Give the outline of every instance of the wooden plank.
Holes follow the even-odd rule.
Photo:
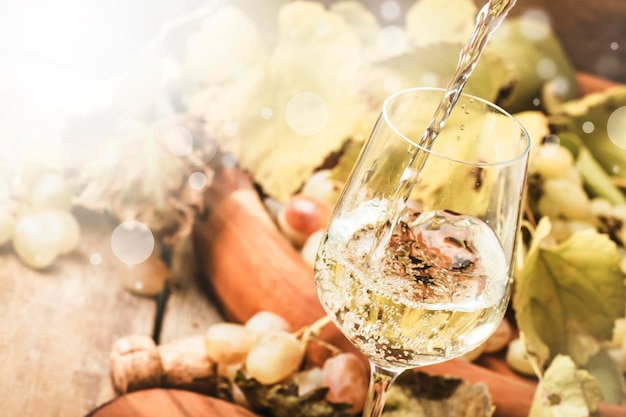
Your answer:
[[[192,240],[188,238],[176,247],[172,260],[172,284],[166,307],[160,335],[160,343],[165,343],[190,336],[203,334],[211,324],[223,321],[223,318],[215,303],[210,299],[201,282]]]
[[[115,275],[120,265],[112,253],[109,242],[114,224],[101,216],[79,212],[83,235],[80,249],[76,253],[59,258],[52,267],[45,271],[35,271],[22,265],[9,248],[4,247],[0,253],[0,356],[2,363],[0,370],[0,395],[3,405],[2,416],[43,416],[52,417],[81,416],[114,396],[109,380],[109,356],[112,344],[118,338],[131,333],[151,334],[155,305],[153,300],[132,295],[121,287]],[[90,255],[98,253],[103,258],[100,265],[90,263]]]

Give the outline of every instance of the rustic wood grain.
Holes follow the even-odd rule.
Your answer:
[[[187,239],[177,246],[172,259],[172,283],[165,309],[164,317],[160,334],[160,343],[165,343],[191,336],[201,334],[212,324],[223,320],[221,313],[200,285],[197,264],[192,239]]]
[[[91,413],[88,417],[195,417],[201,416],[210,417],[259,417],[239,406],[220,400],[186,391],[159,389],[151,389],[131,393],[117,399],[103,406]]]
[[[104,218],[81,212],[80,219],[84,226],[81,247],[76,253],[59,258],[47,271],[35,271],[22,265],[9,248],[4,247],[0,255],[0,315],[2,322],[0,329],[0,394],[3,410],[1,414],[8,416],[79,416],[113,396],[108,377],[108,355],[115,339],[129,333],[150,333],[154,314],[154,301],[133,296],[122,289],[116,279],[116,262],[108,244],[113,225]],[[95,253],[101,254],[102,262],[99,266],[91,264],[88,257]]]
[[[156,308],[155,299],[133,295],[121,287],[117,274],[121,265],[111,252],[110,237],[115,224],[111,219],[85,211],[77,211],[83,232],[80,249],[76,253],[59,258],[48,270],[36,271],[22,265],[8,245],[0,248],[0,344],[0,397],[2,401],[1,416],[40,417],[56,417],[81,416],[115,397],[109,378],[109,357],[113,343],[120,338],[132,334],[152,335]],[[183,275],[173,292],[166,310],[162,336],[169,340],[188,334],[196,334],[211,321],[221,320],[207,298],[191,284],[192,278]],[[94,265],[90,262],[91,254],[100,254],[102,264]]]

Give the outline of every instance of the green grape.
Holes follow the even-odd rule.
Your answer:
[[[555,218],[561,216],[571,219],[579,219],[583,220],[591,217],[591,206],[589,198],[583,188],[564,178],[557,178],[545,180],[543,186],[544,193],[538,203],[538,208],[541,214]]]
[[[37,269],[42,269],[48,267],[54,262],[58,255],[58,247],[59,237],[58,232],[59,228],[44,217],[37,213],[22,217],[16,221],[12,242],[13,248],[20,259],[28,266]]]
[[[256,341],[256,335],[254,331],[245,327],[244,325],[233,323],[216,323],[208,328],[205,339],[207,357],[218,364],[230,365],[244,362],[250,350]]]
[[[0,246],[10,241],[12,238],[16,221],[14,216],[11,212],[8,207],[0,206]]]
[[[276,383],[286,378],[297,371],[304,357],[304,350],[302,344],[293,334],[282,331],[278,331],[269,334],[264,337],[255,344],[250,351],[246,359],[246,369],[250,376],[258,380],[260,383],[268,385]]]
[[[78,222],[72,213],[67,211],[55,209],[49,209],[37,213],[46,224],[46,226],[52,235],[57,237],[57,251],[59,255],[71,252],[77,248],[80,242],[81,235],[80,226]]]
[[[534,171],[539,174],[544,178],[557,178],[565,176],[570,170],[573,167],[574,161],[572,154],[565,148],[553,143],[546,143],[539,147],[533,162]]]
[[[36,209],[46,209],[53,208],[67,211],[71,208],[72,202],[72,192],[71,188],[63,176],[57,173],[49,172],[40,177],[36,182],[30,192],[30,204]]]

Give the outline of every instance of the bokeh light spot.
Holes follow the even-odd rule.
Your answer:
[[[594,71],[599,75],[608,78],[612,78],[617,77],[621,70],[621,64],[620,60],[617,56],[605,54],[597,58],[595,65],[596,70]]]
[[[262,109],[261,107],[260,114],[261,118],[267,120],[273,117],[273,110],[269,107],[263,107]]]
[[[97,253],[92,253],[89,258],[91,264],[95,266],[98,266],[102,264],[102,258],[101,254]]]
[[[615,42],[611,42],[610,47],[611,50],[615,51],[619,49],[619,43],[614,41]]]
[[[190,175],[188,180],[190,187],[196,190],[201,190],[205,188],[208,183],[208,179],[206,175],[202,172],[195,172]]]
[[[154,250],[155,244],[155,240],[153,235],[149,228],[143,223],[136,221],[125,221],[116,227],[113,232],[111,238],[111,247],[114,254],[121,262],[132,265],[139,264],[147,260]]]
[[[385,91],[386,92],[390,94],[394,93],[400,90],[401,88],[401,82],[399,78],[392,76],[388,76],[383,82],[383,87]]]
[[[564,97],[568,95],[571,87],[570,83],[568,79],[562,76],[558,76],[550,81],[551,87],[553,91],[556,96]]]
[[[557,66],[553,59],[547,58],[543,58],[538,61],[536,67],[536,72],[538,76],[542,79],[547,80],[552,79],[557,73]]]
[[[438,86],[439,80],[439,78],[437,74],[432,72],[426,72],[421,78],[422,84],[425,86],[429,87],[433,87]]]
[[[551,24],[549,15],[544,11],[536,9],[532,9],[527,11],[520,16],[520,26],[519,26],[521,34],[529,40],[534,41],[539,41],[544,39],[551,33]]]
[[[166,148],[175,156],[183,156],[192,152],[193,148],[193,138],[191,132],[187,129],[181,126],[174,126],[164,130],[164,140]]]
[[[319,20],[321,21],[318,21],[315,27],[315,31],[316,35],[323,38],[331,34],[331,26],[328,21],[324,20]]]
[[[535,98],[532,100],[532,104],[536,107],[539,107],[541,104],[541,100],[539,98]]]
[[[398,2],[393,0],[388,0],[383,2],[380,9],[382,18],[391,21],[396,19],[400,17],[401,10],[400,6]]]
[[[393,25],[389,25],[381,29],[378,39],[378,48],[385,56],[396,56],[401,54],[405,51],[407,42],[404,30],[400,27]]]
[[[287,124],[295,133],[305,136],[313,135],[318,133],[325,127],[328,122],[329,114],[328,106],[325,100],[317,94],[312,92],[302,92],[293,95],[286,105],[285,114]]]
[[[594,123],[590,121],[587,121],[582,124],[582,128],[583,132],[589,134],[594,132],[595,128],[595,127]]]
[[[622,106],[613,111],[609,118],[607,122],[607,133],[610,139],[614,145],[621,149],[626,150],[626,106]]]

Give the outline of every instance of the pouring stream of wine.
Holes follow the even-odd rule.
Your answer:
[[[384,253],[384,249],[400,219],[400,215],[403,205],[409,197],[411,190],[419,180],[420,172],[428,157],[428,153],[422,150],[431,148],[436,138],[443,128],[466,83],[473,71],[489,40],[505,19],[509,12],[515,5],[517,0],[489,0],[478,13],[475,26],[468,40],[460,51],[459,60],[455,71],[448,84],[443,97],[439,103],[411,159],[391,201],[388,228],[381,228],[378,232],[370,255],[374,255],[373,260]]]
[[[461,50],[456,70],[450,80],[443,98],[439,104],[431,121],[425,131],[419,145],[425,148],[430,148],[433,142],[445,124],[468,79],[476,66],[490,38],[500,26],[517,0],[490,0],[478,13],[474,29],[467,42]]]

